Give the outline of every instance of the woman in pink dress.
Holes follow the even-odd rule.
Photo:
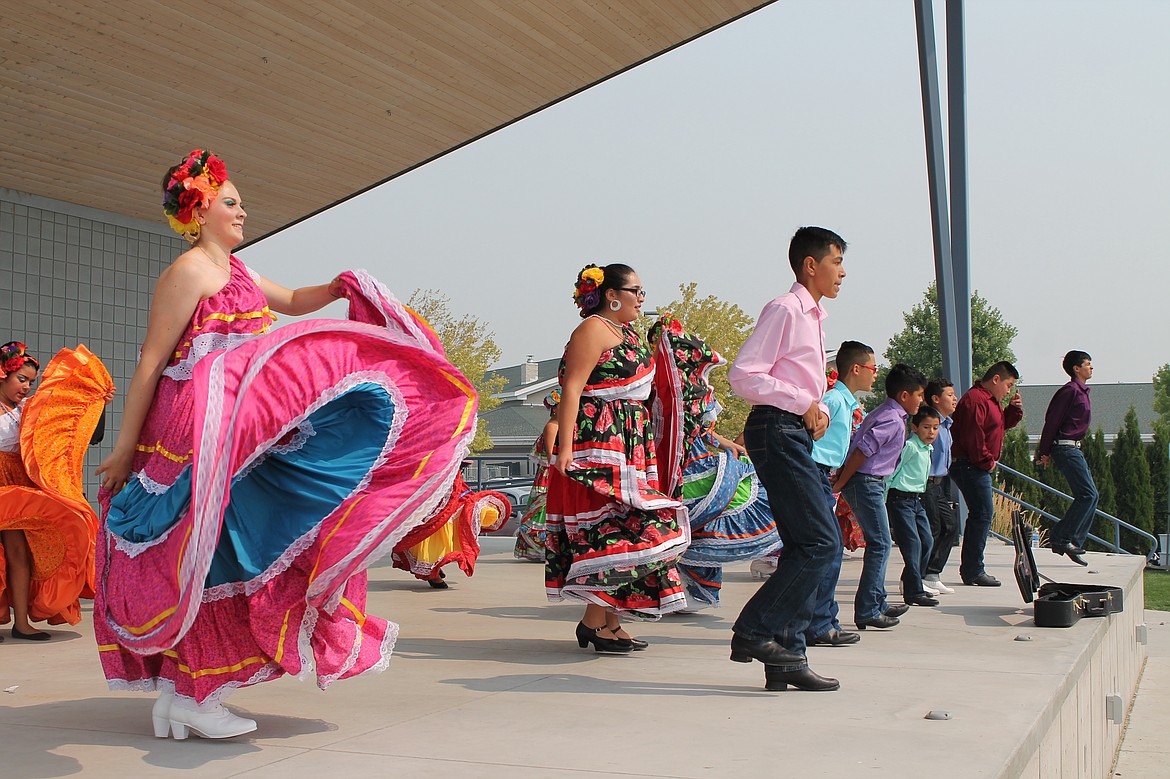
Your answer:
[[[230,691],[289,673],[314,678],[323,690],[334,680],[385,669],[398,631],[397,625],[365,612],[366,568],[433,512],[448,494],[475,427],[476,395],[447,360],[434,334],[378,283],[362,272],[346,272],[328,284],[289,290],[259,275],[230,253],[242,239],[246,211],[222,161],[208,151],[196,150],[164,177],[164,208],[172,226],[194,245],[159,275],[140,360],[130,384],[115,448],[100,467],[104,524],[97,545],[95,629],[104,672],[111,688],[160,692],[152,713],[155,736],[226,738],[253,731],[257,723],[230,713],[221,703]],[[308,314],[343,296],[350,299],[350,321],[310,320],[269,332],[275,313]]]

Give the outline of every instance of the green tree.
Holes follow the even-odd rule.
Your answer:
[[[1170,422],[1158,418],[1153,424],[1153,441],[1145,446],[1153,495],[1153,531],[1155,535],[1166,532],[1168,509],[1168,484],[1170,484],[1170,462],[1167,457],[1170,450]]]
[[[713,295],[700,297],[697,283],[679,284],[680,296],[658,308],[659,313],[671,313],[681,321],[686,329],[704,338],[710,347],[732,363],[751,330],[754,320],[736,304],[721,300]],[[733,440],[741,433],[749,410],[749,404],[731,391],[726,367],[712,372],[709,377],[722,409],[715,428],[723,435]],[[644,333],[653,322],[645,317],[638,328]]]
[[[1170,425],[1170,364],[1164,364],[1155,373],[1153,377],[1154,393],[1153,410],[1159,415],[1160,419]]]
[[[478,413],[481,414],[498,406],[501,402],[492,396],[503,389],[506,380],[501,376],[487,377],[488,368],[500,358],[501,352],[488,325],[472,315],[459,316],[451,311],[450,298],[436,289],[416,290],[412,294],[407,305],[428,322],[443,345],[448,359],[470,382],[478,394]],[[470,449],[473,454],[493,447],[487,423],[480,418]]]
[[[1150,478],[1149,465],[1142,442],[1136,411],[1131,405],[1116,439],[1110,461],[1116,492],[1116,516],[1148,532],[1152,532],[1154,501]],[[1122,529],[1122,544],[1128,551],[1143,553],[1149,549],[1149,541]]]
[[[933,280],[924,293],[923,300],[904,315],[904,328],[892,338],[883,354],[889,364],[904,363],[919,369],[928,379],[943,376],[941,343],[936,284]],[[1018,329],[1007,323],[999,309],[994,307],[976,291],[971,298],[972,336],[972,362],[974,375],[978,379],[987,368],[1001,360],[1015,361],[1016,357],[1010,343],[1018,333]],[[884,384],[889,366],[882,365],[877,376],[874,395],[864,401],[870,411],[884,400]],[[965,391],[965,387],[955,387],[959,394]],[[959,377],[948,377],[955,380]]]
[[[1114,485],[1109,453],[1106,447],[1103,431],[1099,426],[1095,433],[1087,435],[1083,440],[1082,451],[1099,494],[1098,510],[1116,516],[1116,489]],[[1091,533],[1103,539],[1113,540],[1114,534],[1112,521],[1096,515],[1091,526]],[[1101,550],[1111,549],[1089,541],[1092,549]]]
[[[1005,433],[1000,463],[1028,477],[1038,478],[1031,456],[1027,434],[1022,426],[1018,426]],[[1029,482],[997,469],[994,476],[999,483],[999,488],[1016,496],[1033,506],[1041,507],[1042,490]],[[1041,521],[1038,526],[1043,527],[1045,523]],[[1033,520],[1028,520],[1034,524]]]

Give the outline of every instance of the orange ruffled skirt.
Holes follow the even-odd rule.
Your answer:
[[[22,415],[21,454],[0,452],[0,530],[23,530],[31,552],[32,564],[29,599],[29,619],[54,624],[77,624],[81,618],[79,598],[93,598],[95,541],[98,520],[82,489],[82,473],[86,449],[106,401],[113,395],[114,386],[103,364],[82,345],[75,350],[62,350],[46,367],[39,390],[26,402]],[[0,552],[0,625],[12,620],[5,556]]]

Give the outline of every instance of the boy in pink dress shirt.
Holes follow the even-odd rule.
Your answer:
[[[753,405],[743,432],[747,451],[767,492],[784,546],[775,572],[746,604],[734,626],[730,659],[742,663],[755,659],[765,663],[766,689],[837,690],[838,680],[820,676],[807,667],[805,636],[812,616],[816,592],[841,544],[840,529],[825,500],[826,478],[811,456],[812,443],[826,432],[829,416],[822,400],[826,387],[822,298],[836,298],[845,274],[843,267],[844,240],[834,232],[818,227],[801,227],[790,241],[789,261],[797,280],[790,290],[767,304],[729,372],[730,387]]]

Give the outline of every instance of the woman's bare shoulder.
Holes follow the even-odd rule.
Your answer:
[[[196,289],[202,294],[209,289],[213,291],[223,285],[222,275],[201,256],[194,248],[185,252],[171,262],[160,274],[158,280],[159,285],[170,284],[179,284]]]

